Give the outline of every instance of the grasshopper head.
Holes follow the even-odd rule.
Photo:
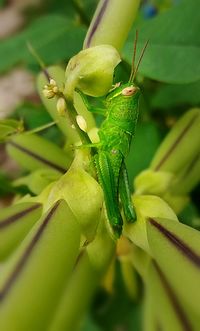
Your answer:
[[[109,103],[115,100],[116,100],[116,98],[124,99],[125,98],[135,98],[135,99],[139,98],[140,92],[140,88],[133,83],[131,82],[127,82],[129,83],[123,84],[117,83],[112,90],[110,90],[106,97],[106,101]]]

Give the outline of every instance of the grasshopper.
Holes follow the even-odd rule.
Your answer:
[[[136,67],[134,63],[135,59],[138,34],[136,31],[136,36],[134,44],[134,49],[131,74],[128,83],[123,84],[117,83],[108,93],[105,97],[105,109],[100,109],[92,107],[88,101],[86,95],[78,89],[76,90],[80,95],[84,103],[89,111],[104,114],[106,117],[98,133],[99,134],[100,142],[96,144],[92,144],[87,134],[81,130],[81,133],[86,143],[82,146],[94,148],[91,154],[94,159],[98,180],[104,192],[104,197],[108,219],[116,237],[120,237],[122,232],[123,222],[119,200],[120,199],[125,218],[129,222],[134,222],[136,219],[136,214],[132,204],[127,171],[125,164],[125,159],[129,152],[132,139],[134,135],[138,117],[138,112],[140,89],[134,82],[138,68],[147,46],[148,42],[144,45]],[[52,98],[54,94],[61,94],[64,99],[65,97],[62,92],[52,92],[51,80],[49,85],[45,87],[45,93],[48,98]],[[51,96],[46,94],[52,93]]]
[[[128,83],[123,84],[117,83],[111,91],[105,96],[105,109],[100,111],[107,117],[100,128],[98,134],[101,141],[97,144],[87,145],[96,148],[94,155],[94,159],[98,180],[104,192],[104,197],[108,219],[116,237],[120,236],[122,232],[123,222],[120,209],[119,197],[125,217],[128,222],[134,222],[136,219],[136,214],[131,199],[131,195],[129,186],[127,170],[125,164],[125,159],[129,152],[132,139],[134,135],[138,117],[138,112],[140,89],[134,82],[137,71],[145,50],[147,46],[148,42],[145,45],[142,51],[138,63],[134,69],[134,64],[136,51],[137,33],[134,45],[134,51],[131,75]],[[88,110],[92,112],[98,112],[98,110],[91,107],[85,95],[78,90]]]

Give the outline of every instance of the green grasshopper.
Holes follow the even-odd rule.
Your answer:
[[[97,144],[92,144],[86,133],[82,131],[85,137],[84,141],[89,141],[89,144],[83,145],[83,147],[90,147],[95,148],[92,153],[94,159],[98,180],[103,190],[108,219],[115,235],[119,237],[122,231],[123,222],[120,209],[119,198],[120,198],[125,218],[129,222],[134,222],[136,219],[136,214],[132,204],[127,172],[125,164],[125,159],[129,152],[132,139],[134,135],[138,117],[138,107],[139,103],[140,89],[134,82],[138,68],[148,43],[146,43],[142,51],[136,66],[134,65],[136,52],[136,47],[138,34],[137,31],[135,40],[131,74],[128,83],[124,84],[118,83],[110,90],[105,98],[105,103],[106,109],[100,109],[92,107],[85,96],[80,90],[76,89],[82,98],[88,110],[89,111],[104,114],[106,117],[98,133],[101,141]],[[65,96],[61,93],[63,97]]]
[[[134,63],[136,50],[137,34],[136,35],[134,50],[133,61],[131,75],[128,83],[124,84],[119,83],[106,95],[105,101],[106,109],[102,111],[106,117],[98,133],[101,141],[97,144],[87,146],[96,147],[96,151],[93,155],[94,157],[98,180],[103,190],[107,214],[110,224],[114,231],[114,234],[118,237],[121,235],[123,222],[120,210],[119,199],[120,198],[125,218],[129,222],[134,222],[136,219],[136,214],[132,204],[127,172],[125,164],[125,159],[129,152],[132,139],[134,135],[138,117],[138,107],[139,103],[140,89],[134,82],[135,77],[140,63],[148,43],[146,43],[141,53],[139,60],[135,69],[134,68]],[[85,96],[79,91],[85,104],[90,112],[99,112],[96,110],[90,106]]]

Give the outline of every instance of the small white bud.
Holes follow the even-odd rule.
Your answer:
[[[77,115],[76,118],[77,123],[81,130],[85,132],[87,132],[87,124],[83,116],[81,115]]]
[[[55,86],[57,85],[55,80],[54,79],[50,79],[50,85]]]
[[[57,103],[56,107],[59,114],[59,115],[63,116],[65,115],[66,107],[66,103],[64,98],[62,97],[60,97],[57,102]]]
[[[50,99],[53,98],[55,94],[54,93],[52,90],[44,89],[43,90],[43,94],[46,98]]]
[[[58,93],[59,90],[57,86],[54,86],[52,89],[52,90],[55,94]]]

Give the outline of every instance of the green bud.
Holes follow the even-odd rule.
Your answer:
[[[199,152],[189,164],[185,167],[179,173],[175,178],[176,179],[172,182],[172,186],[170,188],[171,192],[175,194],[183,194],[181,195],[187,194],[199,183],[200,177],[200,154]]]
[[[194,314],[195,314],[199,317],[200,295],[199,283],[200,275],[200,235],[199,231],[181,223],[165,218],[150,218],[147,222],[147,237],[151,253],[167,281],[175,294],[183,305]]]
[[[69,99],[74,99],[74,92],[75,88],[77,88],[87,95],[99,97],[104,95],[108,92],[112,85],[114,69],[121,60],[119,55],[115,48],[109,45],[99,45],[101,46],[92,47],[82,51],[70,59],[66,69],[66,82],[65,86],[64,93]]]
[[[130,256],[133,267],[137,270],[138,274],[140,275],[144,282],[145,282],[146,278],[146,276],[151,258],[149,254],[144,251],[144,250],[137,246],[132,242],[132,252]]]
[[[101,218],[98,226],[96,235],[93,241],[87,246],[87,250],[90,261],[93,267],[99,272],[103,275],[107,269],[114,255],[116,246],[116,241],[113,237],[113,233],[111,233],[109,228],[108,221],[105,214],[105,210],[103,210],[101,214]]]
[[[61,175],[61,174],[56,171],[52,169],[38,169],[28,175],[15,180],[13,183],[14,186],[17,186],[26,185],[30,190],[32,192],[35,194],[40,194],[44,188],[52,182],[58,180]]]
[[[114,46],[117,50],[121,49],[126,39],[132,24],[137,14],[140,2],[140,0],[111,0],[107,1],[101,0],[98,6],[89,28],[84,42],[84,48],[104,44],[108,44]]]
[[[61,299],[57,309],[53,317],[49,327],[48,331],[78,330],[80,328],[82,320],[88,309],[98,285],[99,285],[101,279],[101,275],[97,271],[92,265],[85,250],[79,257],[70,279],[64,291]]]
[[[177,214],[179,214],[186,206],[190,200],[189,196],[187,195],[177,195],[170,190],[163,194],[163,198],[170,206],[174,211]]]
[[[103,211],[96,235],[93,241],[87,245],[80,255],[70,280],[66,287],[59,305],[51,323],[50,331],[75,330],[79,328],[83,317],[87,310],[91,301],[95,291],[112,260],[115,250],[115,243],[111,237],[105,225],[105,214]]]
[[[136,210],[137,217],[137,221],[134,223],[124,223],[124,235],[128,237],[132,242],[149,253],[151,253],[148,242],[147,235],[146,225],[148,218],[160,217],[165,218],[171,220],[178,221],[177,217],[173,211],[165,201],[160,198],[156,196],[151,195],[137,196],[137,195],[133,197],[133,203]]]
[[[17,246],[24,238],[27,233],[31,228],[36,221],[38,220],[41,215],[42,211],[42,205],[38,203],[32,203],[28,202],[26,203],[20,203],[1,209],[0,222],[0,260],[4,260]]]
[[[79,252],[80,238],[80,229],[73,214],[65,201],[58,201],[35,225],[16,251],[2,268],[0,276],[1,301],[0,308],[0,329],[8,331],[25,331],[48,330],[49,322],[62,295],[65,285],[71,274]]]
[[[154,331],[160,327],[159,321],[156,313],[153,308],[153,298],[151,293],[150,292],[149,287],[148,289],[146,285],[144,292],[145,292],[144,294],[143,313],[143,331]]]
[[[71,161],[68,156],[60,147],[36,134],[31,134],[25,133],[12,136],[7,142],[7,150],[10,156],[15,160],[23,167],[28,170],[33,171],[42,168],[49,168],[60,173],[65,173]]]
[[[134,184],[135,190],[135,194],[145,194],[162,195],[169,187],[174,176],[172,173],[161,171],[154,171],[150,169],[149,169],[142,171],[135,179]]]
[[[162,271],[156,263],[151,263],[150,266],[147,278],[147,290],[150,297],[150,302],[152,309],[154,313],[154,325],[164,330],[176,331],[191,330],[197,331],[199,324],[198,318],[194,318],[188,309],[187,305],[183,302],[179,296],[177,296],[172,287],[165,276]],[[169,274],[172,270],[168,270]]]
[[[99,184],[84,170],[79,167],[76,167],[72,165],[72,166],[65,175],[60,178],[53,186],[49,194],[47,203],[46,207],[49,208],[53,203],[59,199],[63,199],[67,202],[80,225],[83,233],[87,240],[92,240],[96,232],[97,226],[99,222],[103,201],[103,196],[101,188]]]
[[[155,155],[152,161],[151,165],[151,169],[158,171],[164,171],[168,172],[177,173],[184,167],[193,160],[200,150],[200,109],[194,108],[189,111],[180,118],[166,137],[160,146]]]

